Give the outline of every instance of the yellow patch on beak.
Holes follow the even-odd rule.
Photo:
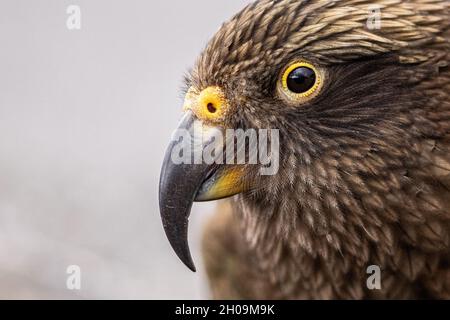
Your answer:
[[[195,91],[195,89],[191,88],[186,95],[183,110],[192,110],[197,117],[201,120],[208,122],[219,122],[224,120],[225,115],[228,108],[228,104],[222,89],[216,86],[211,86],[203,90],[199,93]]]
[[[244,167],[222,167],[221,173],[218,173],[216,177],[210,181],[206,182],[199,192],[197,196],[196,201],[207,201],[220,199],[228,197],[245,191],[248,189],[245,184],[243,180],[244,176]]]

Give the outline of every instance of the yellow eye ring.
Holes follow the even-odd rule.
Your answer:
[[[312,64],[304,61],[296,62],[287,67],[284,71],[281,78],[281,88],[284,95],[290,100],[296,102],[301,102],[309,99],[313,97],[318,93],[323,81],[320,71]]]

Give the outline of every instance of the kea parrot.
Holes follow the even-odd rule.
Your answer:
[[[168,148],[161,172],[159,197],[161,218],[168,240],[178,256],[191,270],[196,270],[188,246],[188,220],[193,201],[219,200],[217,211],[206,223],[202,243],[202,256],[213,297],[217,299],[450,299],[450,0],[260,0],[250,4],[223,25],[212,38],[187,74],[183,115],[177,131],[186,130],[188,138],[173,138]],[[268,135],[266,140],[274,154],[270,158],[270,165],[278,159],[276,174],[261,174],[269,163],[184,161],[180,163],[172,159],[182,140],[189,141],[197,151],[214,146],[232,159],[238,151],[225,145],[216,135],[231,130],[277,129],[279,144],[274,144],[276,136]],[[380,284],[374,288],[368,285],[371,267],[378,268]],[[243,148],[247,159],[256,150]],[[185,149],[182,153],[193,158]]]

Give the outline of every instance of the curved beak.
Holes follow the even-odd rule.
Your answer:
[[[188,245],[188,221],[193,201],[206,201],[219,199],[234,195],[243,191],[239,171],[236,167],[220,165],[219,157],[223,148],[222,130],[218,128],[205,126],[196,118],[192,111],[187,111],[173,136],[166,153],[160,177],[159,192],[159,201],[161,218],[168,239],[176,254],[188,268],[195,272],[195,268]],[[205,151],[216,150],[208,162],[204,158]]]

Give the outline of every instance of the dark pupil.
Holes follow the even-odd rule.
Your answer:
[[[312,69],[305,67],[300,67],[295,69],[288,75],[287,82],[288,89],[293,92],[298,94],[306,92],[313,87],[316,81],[316,77],[315,73]]]

